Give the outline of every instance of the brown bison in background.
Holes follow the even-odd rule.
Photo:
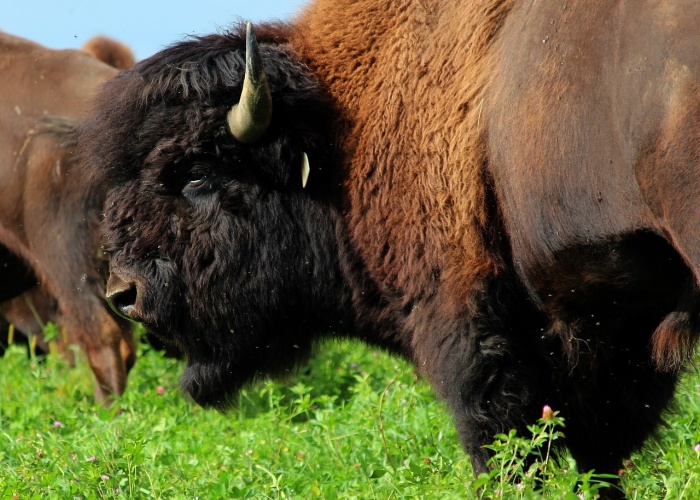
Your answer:
[[[135,354],[131,331],[127,322],[112,315],[104,300],[106,264],[98,254],[97,224],[103,198],[98,192],[84,188],[84,171],[75,160],[70,133],[99,85],[116,74],[117,70],[78,50],[51,50],[12,35],[0,33],[0,66],[3,70],[3,92],[0,98],[0,303],[0,314],[25,334],[40,334],[44,323],[53,321],[63,326],[64,336],[58,344],[76,343],[84,349],[96,377],[96,400],[104,401],[111,394],[123,394],[127,372],[133,364]],[[48,350],[41,338],[37,344],[44,350]],[[5,336],[8,324],[0,324]]]
[[[261,24],[256,28],[260,49],[241,29],[175,44],[110,81],[99,94],[97,109],[81,132],[95,177],[109,189],[103,226],[111,272],[106,292],[120,312],[183,349],[189,358],[181,385],[200,405],[225,408],[244,384],[262,376],[283,374],[306,359],[315,340],[341,335],[356,337],[412,359],[454,411],[457,427],[477,473],[487,470],[488,445],[495,434],[536,421],[546,403],[567,418],[566,443],[581,469],[611,473],[658,428],[698,335],[700,256],[700,39],[700,4],[691,0],[660,2],[553,2],[428,0],[390,3],[373,0],[316,0],[291,24]]]

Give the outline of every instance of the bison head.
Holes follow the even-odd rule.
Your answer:
[[[331,110],[318,85],[281,39],[279,26],[272,34],[261,30],[259,47],[249,25],[245,36],[243,26],[225,35],[215,35],[189,40],[166,49],[107,83],[99,96],[92,117],[86,121],[81,132],[85,159],[96,168],[95,176],[109,188],[103,225],[104,249],[111,258],[108,294],[115,309],[183,350],[189,358],[182,381],[183,388],[201,405],[224,407],[243,384],[257,376],[284,373],[308,355],[314,338],[346,322],[341,313],[348,298],[338,260],[338,221],[328,133]]]

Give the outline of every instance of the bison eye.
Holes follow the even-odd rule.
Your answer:
[[[205,175],[199,176],[201,177],[191,179],[188,181],[188,185],[193,188],[196,188],[201,186],[205,183],[206,179]]]
[[[200,165],[196,165],[187,173],[187,186],[191,188],[197,188],[205,184],[208,179],[208,169],[204,166]]]

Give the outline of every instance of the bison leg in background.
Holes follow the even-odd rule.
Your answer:
[[[14,338],[10,340],[10,323],[4,319],[5,318],[0,317],[0,356],[4,356],[6,350],[11,343],[16,344],[20,343],[26,344],[26,337],[22,333],[22,332],[15,329],[14,334],[13,333]]]
[[[131,328],[124,324],[125,320],[117,320],[107,310],[103,309],[99,332],[92,331],[88,334],[83,336],[82,344],[86,352],[88,360],[96,379],[95,384],[95,400],[109,405],[111,395],[122,395],[126,387],[127,374],[134,365],[136,354],[136,350]]]
[[[110,395],[120,396],[125,391],[127,374],[135,363],[136,349],[130,322],[114,316],[105,301],[99,298],[97,291],[87,289],[80,291],[66,289],[66,285],[70,283],[70,276],[52,276],[46,283],[50,291],[59,298],[55,322],[61,325],[67,334],[67,343],[79,345],[85,353],[96,380],[95,391],[95,400],[107,406],[111,404]],[[60,264],[53,263],[45,266],[50,269],[62,269]]]
[[[68,316],[59,314],[60,307],[52,297],[42,288],[36,287],[15,298],[0,304],[0,314],[5,318],[0,325],[13,323],[19,335],[36,336],[37,353],[48,353],[50,348],[42,333],[47,322],[54,322],[61,327],[62,335],[56,339],[57,348],[70,364],[74,363],[73,352],[66,348],[68,344],[76,344],[83,347],[96,378],[95,397],[98,402],[108,403],[110,394],[121,394],[124,390],[127,373],[134,366],[136,349],[130,324],[121,318],[116,318],[101,305],[102,317],[97,321],[91,321],[87,328],[76,323],[74,312]],[[99,337],[95,338],[97,324],[100,329]],[[7,337],[5,328],[0,339]]]
[[[61,325],[66,334],[66,343],[79,345],[87,356],[87,360],[95,376],[95,400],[106,406],[111,405],[111,395],[121,396],[124,392],[128,373],[135,363],[136,349],[130,324],[125,320],[114,316],[103,301],[92,295],[73,302],[60,301],[55,321]]]
[[[28,208],[24,211],[23,230],[27,240],[26,246],[32,249],[31,265],[45,293],[56,299],[56,310],[51,320],[59,324],[66,332],[66,343],[79,345],[84,351],[96,378],[95,399],[106,405],[110,404],[109,394],[120,395],[124,392],[127,374],[134,361],[135,347],[130,326],[115,318],[104,299],[104,293],[106,264],[98,253],[97,227],[99,211],[89,206],[90,198],[82,181],[80,167],[63,149],[57,148],[52,134],[57,125],[46,124],[47,131],[34,137],[27,149],[27,193],[24,201]],[[58,177],[52,174],[59,166],[62,174]],[[30,210],[39,205],[43,210]]]
[[[0,356],[3,356],[9,344],[8,340],[10,324],[4,318],[0,317]]]
[[[4,245],[0,244],[0,302],[6,302],[12,298],[36,285],[37,281],[33,274],[25,264],[15,255],[7,249]],[[0,355],[4,354],[4,352],[8,344],[8,338],[10,323],[15,323],[11,320],[7,321],[4,317],[0,316]],[[23,332],[26,330],[23,325],[15,325],[15,343],[26,343],[27,339]],[[2,312],[3,306],[7,307],[7,304],[0,304],[0,312]]]
[[[14,298],[0,304],[0,313],[8,323],[13,324],[16,330],[21,332],[28,340],[35,336],[35,354],[44,354],[50,351],[48,342],[44,338],[43,334],[46,323],[55,321],[56,301],[37,286]],[[65,343],[63,338],[56,338],[56,344],[60,351],[64,351],[68,361],[72,363],[72,355],[64,349]]]

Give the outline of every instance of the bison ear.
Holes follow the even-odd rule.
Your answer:
[[[302,156],[301,174],[302,182],[302,188],[305,188],[307,183],[310,172],[310,166],[307,154],[303,151]]]
[[[232,107],[227,116],[228,127],[234,138],[243,143],[250,144],[258,140],[266,131],[271,121],[272,113],[272,99],[266,76],[263,68],[262,59],[259,48],[251,23],[248,21],[246,31],[246,53],[245,57],[246,63],[243,87],[239,102]]]

